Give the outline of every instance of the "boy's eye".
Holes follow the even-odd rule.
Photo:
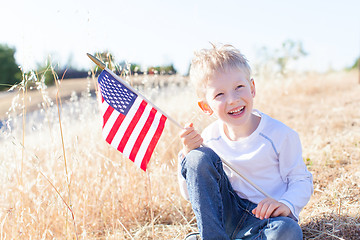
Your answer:
[[[214,99],[219,97],[223,95],[223,93],[217,93],[214,98]]]
[[[236,90],[240,89],[244,87],[244,85],[238,85],[236,88]]]

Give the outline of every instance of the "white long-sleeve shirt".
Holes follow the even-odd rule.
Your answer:
[[[312,175],[308,170],[302,158],[302,148],[298,134],[293,130],[284,124],[259,111],[254,111],[254,113],[260,116],[261,120],[256,130],[249,136],[238,141],[232,141],[225,135],[222,122],[218,120],[209,125],[202,133],[204,144],[213,149],[219,156],[227,161],[233,167],[258,186],[273,198],[283,203],[290,208],[292,214],[298,221],[300,212],[309,200],[313,191]],[[223,165],[225,171],[233,188],[241,198],[247,199],[257,204],[266,197],[245,180],[226,166],[227,165]],[[180,165],[179,167],[179,177],[180,190],[184,198],[189,199],[185,180],[180,173]]]

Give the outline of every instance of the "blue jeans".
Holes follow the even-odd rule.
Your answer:
[[[251,212],[257,205],[245,199],[240,198],[233,189],[223,169],[221,159],[210,148],[200,147],[188,153],[184,160],[181,163],[182,168],[181,173],[186,180],[191,204],[196,217],[197,222],[200,233],[203,240],[216,239],[216,240],[227,239],[276,239],[293,240],[302,239],[302,231],[297,222],[288,217],[277,217],[261,220],[255,217]]]

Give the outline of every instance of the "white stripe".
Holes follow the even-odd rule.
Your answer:
[[[107,109],[109,105],[105,100],[104,100],[101,105],[101,109],[102,113],[106,113],[105,112]]]
[[[158,127],[162,114],[158,111],[156,112],[155,118],[147,134],[144,139],[138,152],[135,159],[134,163],[140,168],[142,161],[150,143]]]
[[[138,122],[129,138],[127,143],[125,147],[123,152],[126,156],[130,156],[130,154],[135,143],[135,142],[139,135],[146,122],[147,119],[152,108],[152,106],[148,104],[147,104]]]
[[[126,116],[123,121],[114,137],[113,142],[112,140],[111,145],[117,149],[120,142],[125,132],[138,109],[140,104],[142,101],[142,99],[138,97],[137,97],[134,103],[128,112]]]
[[[106,140],[107,137],[110,132],[112,127],[114,124],[116,120],[119,115],[119,113],[118,112],[114,110],[108,119],[105,125],[104,126],[102,133],[104,139]],[[107,104],[105,104],[109,106],[107,107],[111,107]]]

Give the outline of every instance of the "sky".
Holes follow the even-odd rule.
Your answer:
[[[24,70],[30,70],[44,64],[49,56],[56,65],[88,69],[94,65],[85,54],[101,51],[110,51],[114,56],[116,61],[126,61],[146,66],[168,64],[173,64],[180,73],[186,73],[194,51],[210,47],[210,42],[217,43],[231,44],[240,50],[247,58],[252,66],[259,60],[259,49],[265,47],[271,50],[280,48],[282,43],[288,39],[302,43],[307,55],[298,63],[304,70],[326,71],[330,69],[339,70],[352,65],[360,54],[360,1],[356,0],[275,0],[271,1],[267,0],[224,0],[220,1],[210,0],[126,0],[102,1],[86,0],[63,0],[59,1],[45,0],[20,0],[10,1],[0,0],[1,11],[0,18],[1,25],[0,36],[0,43],[16,48],[16,61]]]

